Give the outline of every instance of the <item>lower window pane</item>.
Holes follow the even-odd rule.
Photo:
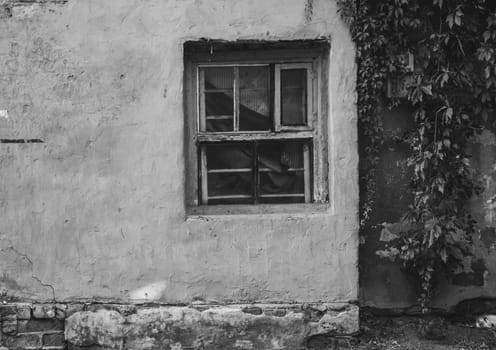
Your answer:
[[[208,192],[209,200],[213,197],[225,197],[225,199],[230,199],[227,197],[243,197],[247,196],[251,199],[252,191],[252,172],[218,173],[208,173]]]
[[[308,141],[296,140],[286,141],[285,140],[270,141],[232,142],[207,144],[202,146],[202,189],[201,193],[203,204],[245,204],[268,203],[302,203],[309,201],[310,181],[310,159]]]
[[[248,143],[223,143],[206,145],[206,162],[207,198],[208,204],[234,204],[253,203],[253,165],[252,146]]]
[[[258,186],[259,202],[264,203],[290,203],[305,202],[305,172],[303,142],[293,141],[288,141],[284,142],[276,142],[260,143],[258,150]]]
[[[271,196],[284,198],[286,195],[291,194],[304,195],[304,171],[298,171],[294,172],[290,171],[284,171],[280,172],[260,172],[259,175],[260,197],[267,197]]]
[[[281,141],[279,142],[268,142],[260,143],[258,150],[258,164],[260,170],[266,169],[278,172],[283,172],[289,169],[304,169],[303,150],[303,142],[299,141]]]
[[[253,164],[252,151],[252,146],[248,143],[223,143],[219,144],[212,144],[206,145],[207,159],[207,167],[209,171],[223,169],[228,171],[234,169],[251,169]]]

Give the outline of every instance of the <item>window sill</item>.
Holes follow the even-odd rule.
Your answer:
[[[187,207],[187,217],[202,216],[213,216],[244,215],[288,214],[304,214],[329,213],[330,205],[329,203],[311,203],[307,204],[269,204],[247,205],[217,205],[191,206]]]

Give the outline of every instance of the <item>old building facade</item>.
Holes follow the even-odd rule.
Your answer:
[[[330,340],[339,343],[358,331],[358,305],[380,308],[408,308],[416,303],[415,286],[398,264],[377,256],[394,234],[403,209],[408,205],[409,172],[397,164],[409,151],[391,139],[382,146],[376,182],[379,195],[370,224],[359,239],[358,149],[355,48],[347,25],[342,21],[336,0],[263,0],[243,1],[214,0],[0,0],[0,298],[1,346],[10,349],[314,349]],[[470,204],[480,225],[475,252],[454,280],[442,281],[432,306],[448,310],[466,299],[495,297],[495,168],[496,142],[494,127],[490,127],[471,144],[475,167],[479,168],[487,191]],[[401,109],[383,112],[385,133],[408,128],[408,119]]]
[[[311,9],[302,0],[240,1],[142,1],[128,0],[94,1],[6,1],[1,2],[0,33],[1,187],[0,263],[2,267],[2,344],[7,347],[54,349],[68,347],[148,349],[297,349],[310,346],[314,337],[356,333],[358,321],[358,164],[355,95],[355,51],[348,29],[340,18],[335,1],[315,1]],[[210,158],[240,146],[240,141],[259,146],[256,150],[236,152],[236,156],[258,160],[255,197],[241,193],[248,202],[240,206],[232,204],[238,189],[225,189],[212,177],[223,170],[198,163],[203,156],[210,165],[216,162]],[[218,94],[233,101],[231,93],[219,90],[224,81],[235,94],[234,119],[234,141],[217,152],[210,151],[208,130],[215,116],[208,102]],[[264,71],[266,66],[266,107],[257,98],[242,86],[243,73],[254,82],[252,71]],[[302,81],[296,88],[306,112],[290,115],[277,109],[290,108],[292,90],[282,80]],[[295,173],[287,178],[298,185],[273,190],[283,181],[271,172],[284,165]],[[247,119],[262,116],[271,120],[263,133],[257,125],[245,127]],[[249,139],[239,139],[245,130],[250,131]],[[243,172],[235,164],[229,173]],[[222,67],[201,68],[213,62]],[[202,111],[200,94],[208,107]],[[206,120],[206,130],[195,124]],[[210,205],[220,198],[224,205]],[[275,157],[273,149],[285,149]],[[235,52],[236,58],[221,58]],[[189,77],[186,69],[195,65]],[[290,73],[307,77],[299,80]],[[190,57],[187,43],[194,49]]]

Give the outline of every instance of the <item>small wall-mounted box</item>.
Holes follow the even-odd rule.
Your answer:
[[[405,76],[401,76],[394,78],[388,79],[387,84],[387,98],[406,98],[408,94],[408,89],[413,85],[414,81],[414,76],[410,75]],[[405,54],[398,56],[398,60],[405,68],[407,72],[414,72],[414,56],[410,51]]]

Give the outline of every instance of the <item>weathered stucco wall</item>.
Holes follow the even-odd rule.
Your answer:
[[[393,141],[393,135],[400,135],[412,126],[409,116],[403,108],[383,113],[386,142],[381,152],[379,167],[376,178],[379,195],[375,204],[375,210],[368,227],[363,233],[363,238],[360,250],[360,294],[361,304],[382,309],[393,308],[408,308],[418,303],[416,294],[418,290],[415,281],[399,269],[401,264],[378,257],[377,252],[386,248],[389,239],[394,238],[395,232],[401,229],[400,220],[410,204],[411,198],[408,185],[411,178],[411,171],[404,162],[409,153],[407,145]],[[437,281],[437,291],[433,298],[431,306],[444,309],[452,309],[459,303],[468,299],[496,299],[496,137],[496,130],[493,124],[496,120],[496,115],[491,115],[487,123],[487,129],[472,140],[469,151],[472,156],[472,165],[478,172],[485,191],[478,197],[474,197],[470,204],[471,212],[478,223],[474,241],[474,256],[465,258],[464,265],[451,280]],[[481,312],[489,312],[494,303],[472,301],[471,304]]]
[[[92,0],[20,5],[13,1],[3,0],[0,18],[0,110],[4,111],[0,128],[4,139],[40,139],[44,143],[0,144],[0,289],[6,297],[43,301],[99,298],[120,300],[143,299],[172,303],[189,302],[195,299],[224,302],[255,301],[344,301],[357,299],[357,209],[358,199],[354,48],[347,29],[340,19],[334,1],[315,0],[311,18],[305,14],[305,0],[240,1],[220,0],[148,0]],[[244,39],[279,40],[308,39],[330,37],[329,114],[330,209],[320,213],[187,217],[184,206],[184,181],[183,42],[203,38],[231,40]]]

